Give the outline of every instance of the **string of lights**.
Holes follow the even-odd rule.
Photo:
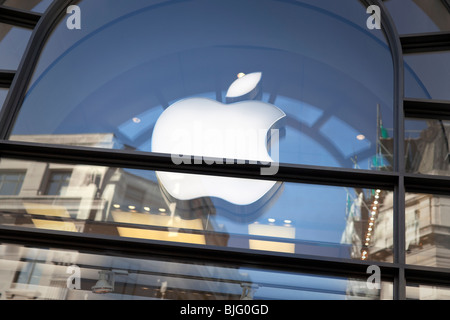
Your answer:
[[[371,208],[368,222],[367,231],[365,234],[365,239],[364,248],[362,251],[361,260],[365,260],[368,258],[369,250],[368,248],[370,244],[373,239],[373,232],[375,224],[375,220],[378,213],[381,189],[377,189],[373,198],[374,199]]]

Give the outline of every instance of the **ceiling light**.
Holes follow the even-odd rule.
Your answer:
[[[360,134],[356,136],[357,139],[361,141],[365,139],[365,136],[362,134]]]
[[[237,77],[240,78],[241,78],[245,76],[245,73],[242,73],[242,72],[238,74]]]
[[[96,284],[92,287],[92,292],[98,294],[104,294],[109,293],[114,291],[114,274],[113,272],[103,271],[99,271],[99,279]]]
[[[290,220],[286,220],[288,219],[284,220],[284,223],[286,224],[290,224],[293,222]]]
[[[131,205],[127,207],[131,210],[132,210],[136,209],[136,207]]]
[[[274,223],[276,220],[272,218],[270,218],[267,220],[271,223]]]
[[[166,209],[162,208],[159,208],[159,211],[164,213],[165,211],[166,213]]]
[[[120,205],[118,204],[114,204],[113,207],[116,208],[120,208]]]
[[[150,207],[144,207],[145,212],[146,211],[150,211],[151,210]]]
[[[140,123],[141,121],[141,119],[136,117],[134,119],[133,117],[133,122],[136,123]]]

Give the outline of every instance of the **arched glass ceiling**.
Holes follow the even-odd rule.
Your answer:
[[[24,136],[48,134],[110,133],[115,136],[114,142],[103,146],[151,151],[149,143],[156,118],[163,110],[176,101],[194,96],[210,96],[219,101],[224,101],[224,94],[239,72],[263,72],[262,99],[276,105],[288,115],[286,133],[280,144],[280,161],[285,162],[331,166],[371,168],[377,154],[381,124],[388,130],[393,128],[393,76],[391,53],[381,30],[369,30],[365,24],[368,16],[360,2],[347,0],[345,11],[331,0],[318,5],[313,1],[226,1],[222,2],[196,1],[136,1],[110,2],[82,0],[79,4],[83,17],[81,30],[68,30],[65,16],[56,27],[44,48],[13,131],[13,139],[28,140]],[[383,137],[392,139],[392,131]],[[129,122],[136,118],[141,119],[139,123]],[[383,166],[389,166],[389,161],[385,159]]]

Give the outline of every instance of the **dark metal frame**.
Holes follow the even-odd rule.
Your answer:
[[[381,0],[361,0],[365,4],[378,5],[382,10],[382,25],[391,48],[394,68],[394,122],[395,126],[394,157],[394,172],[371,171],[287,164],[281,164],[277,175],[269,176],[271,180],[330,185],[388,189],[394,191],[394,263],[387,263],[302,255],[291,255],[279,253],[264,253],[248,250],[186,244],[177,244],[154,241],[49,231],[33,230],[17,227],[0,226],[0,241],[23,244],[78,250],[100,254],[134,256],[146,258],[155,257],[193,262],[262,268],[266,269],[340,276],[367,278],[367,267],[372,264],[380,266],[382,278],[394,283],[394,299],[401,300],[406,298],[406,281],[440,285],[450,285],[450,269],[406,265],[405,238],[405,191],[450,195],[450,182],[448,177],[405,174],[404,151],[404,116],[427,118],[450,118],[450,102],[404,98],[404,76],[403,53],[428,52],[450,48],[449,33],[441,33],[399,36],[393,21]],[[8,137],[25,95],[27,87],[42,49],[55,24],[65,13],[65,8],[74,2],[70,0],[54,1],[43,16],[0,6],[0,21],[35,28],[25,54],[17,71],[0,71],[0,86],[10,87],[5,106],[0,114],[0,157],[45,161],[169,171],[260,179],[268,178],[260,175],[261,164],[209,165],[205,163],[193,166],[185,165],[174,165],[169,155],[127,151],[50,145],[8,141]]]

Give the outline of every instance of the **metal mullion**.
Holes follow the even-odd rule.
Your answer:
[[[32,29],[36,26],[42,15],[38,13],[0,5],[0,23],[4,23],[26,28]]]
[[[416,174],[413,173],[409,174],[405,174],[405,186],[406,192],[421,193],[433,194],[440,195],[450,195],[450,177],[446,176],[428,175]]]
[[[397,266],[397,272],[394,278],[394,300],[404,300],[406,297],[406,285],[404,269],[405,259],[405,216],[404,212],[405,204],[404,177],[405,170],[404,161],[404,112],[403,108],[404,90],[404,64],[402,44],[394,22],[383,2],[380,0],[372,0],[373,4],[377,5],[381,8],[382,14],[382,26],[391,49],[394,73],[394,99],[393,103],[394,109],[394,170],[397,174],[397,180],[394,188],[393,233],[394,264]]]
[[[339,258],[271,252],[225,247],[184,243],[176,243],[152,240],[128,238],[122,238],[115,236],[73,233],[51,230],[35,230],[27,228],[18,227],[0,226],[0,242],[27,245],[31,243],[35,246],[45,248],[56,248],[96,254],[105,254],[115,256],[125,256],[144,259],[155,258],[191,263],[202,263],[206,261],[211,264],[228,265],[234,267],[251,267],[276,271],[311,273],[317,275],[338,276],[348,278],[356,277],[368,279],[367,268],[371,265],[375,264],[380,268],[382,280],[392,281],[398,271],[394,264],[381,262],[354,260]]]
[[[406,35],[402,35],[400,38],[404,54],[433,52],[436,51],[450,50],[450,32],[433,32],[435,33],[412,34]]]
[[[378,188],[393,191],[396,179],[396,174],[389,172],[309,166],[297,164],[280,164],[277,173],[273,175],[261,175],[261,169],[268,167],[260,164],[226,164],[225,159],[216,159],[224,162],[223,164],[208,164],[203,161],[201,164],[174,164],[170,155],[145,152],[130,151],[83,147],[53,145],[8,141],[0,141],[0,156],[8,158],[27,159],[39,161],[78,164],[128,168],[146,170],[153,170],[212,175],[291,182],[320,184],[327,185],[369,188]]]

